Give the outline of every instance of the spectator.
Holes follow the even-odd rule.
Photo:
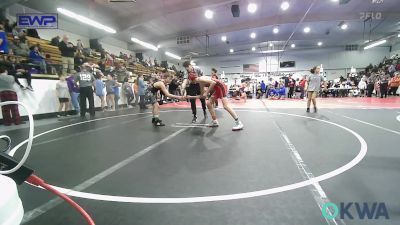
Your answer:
[[[105,109],[105,93],[104,91],[105,85],[103,81],[102,82],[103,74],[101,71],[98,71],[96,74],[95,88],[95,92],[96,96],[98,96],[101,102],[101,108],[103,112]]]
[[[115,97],[114,86],[116,86],[116,82],[114,79],[114,75],[112,74],[108,74],[107,79],[106,83],[105,81],[106,91],[107,95],[106,96],[107,106],[110,111],[115,111]]]
[[[358,87],[360,91],[360,97],[365,97],[365,92],[367,88],[367,84],[365,80],[363,79],[362,78],[358,84]]]
[[[77,41],[76,50],[81,51],[83,51],[84,47],[82,42],[79,38]]]
[[[139,99],[138,89],[139,91],[138,82],[138,78],[136,78],[133,85],[133,89],[135,97],[135,105],[134,103],[135,107],[138,103]]]
[[[12,101],[18,101],[18,98],[16,93],[13,88],[14,83],[15,81],[13,76],[8,75],[8,72],[4,66],[0,66],[0,96],[1,102]],[[21,124],[21,120],[18,108],[18,105],[4,105],[6,106],[2,106],[2,108],[3,122],[5,126],[10,126],[13,122],[16,126],[17,125]]]
[[[9,53],[9,49],[8,44],[7,35],[2,24],[0,24],[0,53],[7,54]]]
[[[381,98],[385,97],[386,99],[387,97],[388,88],[389,76],[383,73],[381,76],[380,86]]]
[[[38,64],[40,66],[41,70],[44,74],[47,74],[47,67],[45,59],[41,54],[39,51],[39,50],[38,46],[33,46],[33,48],[30,52],[29,54],[29,58],[34,64]]]
[[[21,42],[26,44],[27,42],[26,34],[25,30],[20,30],[20,31],[17,36],[19,36]]]
[[[53,47],[54,46],[58,47],[60,43],[60,36],[56,35],[58,36],[52,38],[50,43]]]
[[[141,74],[139,74],[139,75],[136,81],[137,81],[138,89],[138,93],[140,100],[139,106],[140,104],[140,109],[147,109],[146,105],[145,104],[145,91],[147,87],[143,79],[143,75]]]
[[[400,85],[400,74],[399,72],[395,72],[393,77],[391,79],[389,85],[390,85],[390,89],[389,94],[394,96],[398,96],[397,92],[398,88]]]
[[[66,79],[69,91],[70,96],[71,98],[71,102],[73,106],[76,113],[77,115],[80,111],[80,108],[78,99],[79,95],[79,88],[74,81],[75,81],[75,71],[71,71],[71,72],[70,76]]]
[[[113,87],[114,97],[115,109],[118,110],[119,108],[119,104],[118,104],[120,97],[120,91],[119,87],[121,87],[121,84],[118,82],[117,77],[113,76],[114,82],[115,80],[115,85]]]
[[[83,56],[82,52],[78,50],[75,55],[74,60],[74,69],[79,72],[80,72],[80,66],[86,61],[84,56]]]
[[[29,48],[27,44],[21,42],[19,37],[17,36],[15,36],[13,42],[9,44],[9,48],[12,49],[13,53],[18,56],[22,56],[27,57],[29,56]]]
[[[306,80],[304,77],[305,76],[303,76],[299,83],[300,91],[300,99],[304,99],[304,94],[305,90]]]
[[[124,94],[126,98],[127,103],[127,107],[130,107],[131,103],[134,99],[134,95],[133,90],[131,85],[128,81],[128,77],[125,77],[124,80],[124,84],[123,82],[122,89]]]
[[[294,94],[294,89],[296,85],[296,82],[290,75],[288,79],[289,79],[289,81],[288,85],[289,89],[288,98],[292,98]]]
[[[92,69],[90,65],[88,63],[84,63],[81,68],[81,72],[78,73],[75,78],[75,83],[79,83],[80,101],[80,111],[81,119],[85,119],[86,109],[87,111],[86,105],[86,101],[87,99],[89,103],[89,107],[90,119],[94,119],[95,114],[94,99],[93,93],[94,83],[95,79],[92,73]]]
[[[11,26],[8,19],[5,19],[4,22],[4,29],[6,33],[12,33],[12,28],[13,30],[12,24]]]
[[[38,33],[36,29],[27,29],[26,35],[29,37],[31,37],[35,38],[40,39],[40,35],[39,37]]]
[[[64,116],[68,116],[67,112],[68,113],[70,105],[70,96],[68,86],[68,84],[64,75],[60,75],[59,78],[60,79],[58,83],[57,81],[56,88],[57,96],[60,104],[59,107],[58,112],[60,113],[56,116],[59,117]],[[64,107],[64,114],[62,111]]]
[[[259,97],[262,97],[266,92],[266,85],[262,79],[260,86],[261,84],[261,89],[262,95]]]
[[[74,60],[75,48],[71,42],[69,42],[69,39],[67,35],[64,35],[63,37],[63,41],[59,43],[59,48],[61,52],[63,67],[63,74],[66,74],[68,69],[69,69],[69,71],[73,70],[74,66]]]
[[[23,64],[20,63],[18,58],[14,56],[10,56],[9,58],[10,62],[11,63],[7,64],[8,66],[7,70],[9,75],[13,75],[15,79],[15,82],[19,85],[21,89],[25,89],[25,87],[19,82],[18,77],[21,77],[26,79],[28,85],[27,88],[28,90],[33,91],[33,89],[31,83],[31,74],[28,70],[23,67]]]

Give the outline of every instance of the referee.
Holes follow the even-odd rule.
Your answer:
[[[182,93],[186,88],[186,91],[187,95],[194,96],[201,95],[200,89],[200,85],[197,83],[192,83],[188,80],[188,77],[189,73],[193,73],[198,77],[202,76],[203,74],[201,70],[197,67],[191,66],[190,61],[186,61],[183,63],[183,67],[187,70],[185,74],[184,79],[182,86]],[[192,113],[193,115],[192,123],[196,123],[197,121],[197,116],[196,99],[190,99]],[[207,117],[206,104],[206,103],[205,99],[200,99],[203,111],[204,117],[205,118]],[[189,85],[187,86],[188,81],[189,82],[190,82]]]
[[[78,73],[75,78],[75,82],[79,84],[80,96],[80,115],[82,119],[85,119],[85,116],[87,108],[86,103],[86,99],[88,99],[89,105],[90,120],[91,119],[93,119],[95,115],[94,98],[93,93],[93,89],[95,86],[94,81],[95,83],[95,78],[92,73],[92,69],[90,65],[88,63],[84,63],[81,67],[82,67],[81,72]]]

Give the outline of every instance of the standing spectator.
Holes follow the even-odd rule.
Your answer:
[[[372,97],[373,89],[374,91],[375,82],[372,76],[373,75],[370,75],[367,80],[367,97]]]
[[[39,51],[39,50],[38,46],[34,46],[32,50],[31,50],[29,54],[29,58],[34,64],[38,64],[40,66],[41,70],[44,74],[47,74],[47,67],[45,59],[41,54]]]
[[[400,76],[399,72],[395,72],[393,77],[391,79],[389,83],[390,89],[389,94],[395,96],[399,95],[397,93],[398,88],[400,85]]]
[[[78,99],[79,95],[79,88],[74,81],[75,81],[75,75],[74,77],[75,71],[72,71],[69,77],[66,79],[69,91],[71,98],[71,102],[77,115],[80,111],[80,108]]]
[[[114,79],[114,75],[112,74],[108,74],[107,76],[107,80],[105,83],[107,95],[106,96],[107,106],[110,111],[115,111],[115,97],[114,86],[116,86],[116,82]]]
[[[261,98],[265,93],[266,95],[266,85],[262,79],[261,84],[261,91],[262,93]]]
[[[58,36],[52,38],[50,44],[53,46],[59,47],[60,41],[60,36],[56,35]]]
[[[65,35],[63,36],[63,40],[64,41],[60,42],[59,47],[61,53],[63,66],[63,74],[67,74],[67,70],[69,69],[70,71],[73,70],[74,66],[74,58],[75,48],[71,42],[69,42],[69,39],[67,35]]]
[[[2,24],[0,24],[0,53],[7,54],[9,53],[9,49],[8,44],[7,35]]]
[[[296,82],[290,75],[288,79],[289,79],[289,81],[288,85],[289,89],[288,98],[292,98],[294,94],[294,90],[296,83]]]
[[[84,62],[85,64],[85,59],[81,51],[77,51],[75,56],[74,59],[74,69],[79,72],[80,72],[80,67]]]
[[[15,81],[13,76],[8,75],[8,72],[4,66],[0,66],[0,96],[1,102],[12,101],[18,101],[18,98],[16,93],[13,88],[14,83]],[[10,126],[13,122],[16,126],[17,125],[21,124],[21,120],[18,108],[18,105],[4,105],[6,106],[2,106],[2,108],[3,122],[5,126]]]
[[[283,83],[285,90],[285,96],[286,94],[288,98],[289,94],[289,77],[285,76],[283,78],[283,82],[285,83]]]
[[[381,77],[380,86],[381,98],[385,97],[386,99],[387,97],[388,88],[389,76],[385,74],[384,74],[382,74]]]
[[[59,107],[58,111],[60,113],[56,116],[59,117],[64,116],[68,116],[67,112],[68,113],[70,105],[70,96],[68,88],[68,84],[64,75],[60,75],[59,78],[59,82],[57,82],[56,86],[56,90],[59,101]],[[64,113],[62,113],[63,107],[64,109]]]
[[[140,104],[139,102],[140,108],[141,109],[147,109],[147,108],[145,104],[145,92],[147,87],[143,79],[143,75],[141,74],[139,74],[139,76],[137,80],[138,86],[138,93],[140,100]]]
[[[121,85],[118,81],[116,76],[113,76],[114,82],[115,80],[115,85],[113,87],[114,97],[115,109],[118,110],[119,108],[119,104],[118,104],[120,97],[120,91],[119,87],[121,87]]]
[[[367,84],[365,80],[364,79],[363,77],[358,84],[358,87],[360,91],[360,97],[365,97],[365,91],[367,88]]]
[[[27,57],[29,54],[29,48],[27,44],[21,42],[18,36],[15,36],[13,42],[9,44],[9,49],[11,49],[15,55],[20,56],[22,56]]]
[[[124,84],[123,82],[122,89],[124,94],[126,98],[127,103],[127,107],[128,107],[132,104],[131,103],[134,99],[134,95],[133,90],[131,85],[128,81],[128,77],[125,77],[124,80]]]
[[[299,83],[300,91],[300,99],[304,99],[304,94],[305,90],[306,80],[304,77],[305,76],[303,76]]]
[[[79,83],[80,101],[80,115],[83,120],[85,118],[86,110],[87,110],[86,105],[86,100],[88,99],[89,104],[89,108],[90,118],[93,119],[95,115],[94,99],[93,92],[95,78],[94,77],[91,70],[92,70],[91,66],[87,63],[86,63],[82,65],[81,72],[78,73],[75,78],[75,83]]]
[[[76,50],[81,51],[83,51],[84,47],[82,42],[79,38],[77,41]]]
[[[138,91],[139,91],[138,84],[138,78],[136,78],[133,84],[133,88],[135,99],[135,105],[134,103],[135,107],[137,105],[139,100],[139,96]]]
[[[103,74],[101,71],[98,71],[96,75],[95,88],[95,92],[97,97],[98,96],[101,102],[101,108],[103,112],[105,109],[105,93],[104,91],[105,85],[103,81],[102,82]]]

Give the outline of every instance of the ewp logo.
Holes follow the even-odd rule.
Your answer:
[[[58,14],[17,14],[17,24],[19,28],[36,29],[44,29],[42,28],[49,29],[57,29],[58,27]]]
[[[385,203],[379,203],[375,202],[371,204],[365,203],[367,202],[362,203],[354,202],[344,203],[340,203],[340,209],[335,203],[329,202],[324,204],[321,210],[324,218],[332,220],[336,218],[340,214],[340,219],[349,219],[354,220],[354,210],[360,220],[369,219],[389,219],[389,215]]]

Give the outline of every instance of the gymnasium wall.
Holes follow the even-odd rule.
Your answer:
[[[345,51],[341,48],[327,48],[307,50],[290,50],[284,53],[280,61],[295,61],[296,64],[294,68],[279,68],[277,53],[268,55],[266,62],[264,57],[260,56],[234,55],[229,56],[194,59],[195,63],[202,69],[205,74],[210,74],[211,68],[216,68],[221,73],[243,73],[243,64],[260,64],[260,72],[273,72],[280,71],[284,72],[289,71],[307,71],[314,66],[317,65],[323,64],[324,69],[327,73],[328,79],[333,79],[350,71],[351,66],[358,69],[365,68],[370,63],[376,64],[382,61],[385,56],[390,57],[389,47],[377,47],[366,51]]]

